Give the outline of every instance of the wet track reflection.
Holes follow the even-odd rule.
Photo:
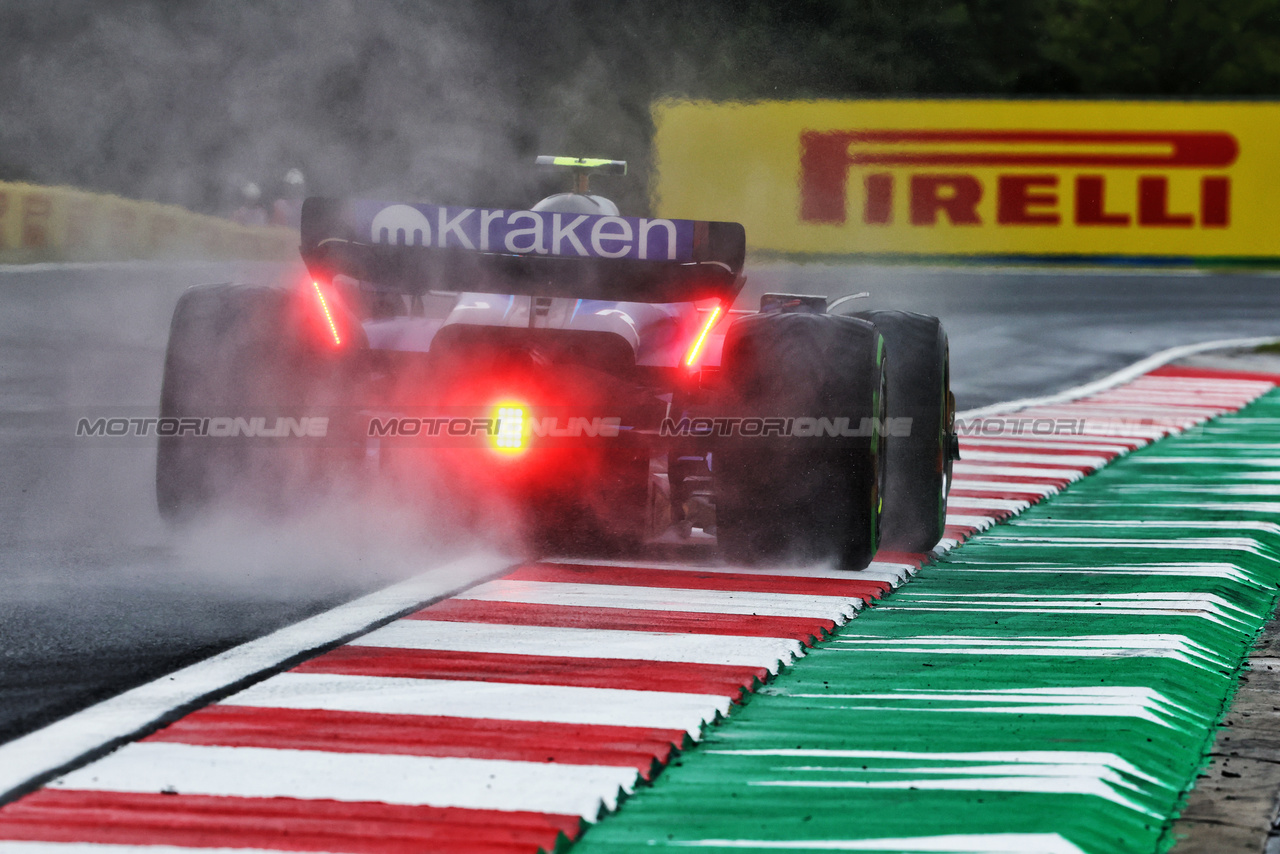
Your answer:
[[[344,530],[317,545],[317,532],[334,528],[327,518],[291,530],[252,520],[175,537],[157,518],[152,494],[153,448],[140,445],[78,447],[67,433],[67,413],[98,407],[156,407],[170,311],[182,290],[193,283],[233,280],[268,281],[294,273],[288,265],[151,264],[0,269],[0,444],[0,742],[100,699],[343,600],[403,573],[428,567],[442,555],[364,547],[361,537]],[[1064,388],[1101,376],[1163,348],[1206,340],[1280,333],[1280,280],[1267,276],[1074,271],[951,269],[749,263],[750,278],[739,307],[753,307],[763,291],[840,294],[866,290],[874,295],[857,308],[903,308],[940,315],[950,332],[954,389],[961,409]]]

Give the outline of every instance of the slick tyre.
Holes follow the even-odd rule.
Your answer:
[[[947,336],[938,318],[904,311],[864,311],[853,316],[872,322],[884,337],[889,359],[887,383],[890,422],[900,428],[910,419],[909,431],[903,430],[888,440],[881,546],[889,550],[919,553],[931,550],[944,535],[949,482],[954,452],[954,405],[949,386],[949,353]]]
[[[712,465],[716,499],[716,530],[722,553],[730,560],[749,564],[833,561],[842,568],[859,569],[869,564],[879,545],[880,494],[884,449],[882,438],[864,427],[874,418],[882,420],[886,403],[884,345],[872,323],[847,317],[798,313],[752,315],[735,321],[727,333],[722,361],[722,393],[717,414],[743,418],[738,434],[714,438]]]
[[[342,413],[349,412],[355,374],[351,351],[360,349],[360,335],[340,354],[312,332],[298,294],[271,287],[248,285],[211,285],[188,289],[179,300],[171,322],[160,401],[160,419],[185,419],[196,428],[158,437],[156,465],[156,498],[161,515],[171,521],[184,521],[216,503],[269,511],[290,509],[306,496],[315,496],[318,486],[354,455],[357,437]],[[282,436],[244,435],[251,433],[277,428],[277,418],[293,419]],[[306,418],[311,435],[300,436]],[[317,428],[316,418],[327,418],[322,431]]]

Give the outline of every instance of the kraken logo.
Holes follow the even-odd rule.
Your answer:
[[[432,242],[430,221],[423,213],[409,205],[400,204],[390,206],[380,211],[373,219],[371,229],[371,239],[376,243],[409,246],[430,246]]]

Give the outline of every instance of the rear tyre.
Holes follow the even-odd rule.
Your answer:
[[[889,444],[883,511],[882,547],[892,550],[919,553],[930,551],[944,535],[948,492],[953,454],[954,406],[949,387],[949,352],[947,336],[938,318],[904,311],[866,311],[852,315],[872,322],[884,337],[891,364],[888,374],[889,418],[897,419],[911,418],[909,435],[894,435]]]
[[[716,527],[721,550],[728,559],[744,563],[833,561],[842,568],[859,569],[869,564],[879,545],[880,490],[885,446],[880,436],[867,428],[872,418],[883,419],[885,403],[884,344],[873,324],[847,317],[801,313],[757,314],[736,320],[727,333],[722,361],[723,395],[720,408],[724,415],[744,418],[738,434],[716,438],[712,458],[716,500]],[[774,418],[784,435],[768,429],[751,435]]]
[[[199,419],[244,419],[245,425],[231,425],[235,435],[218,437],[216,427],[205,435],[161,435],[157,444],[156,493],[159,511],[166,519],[179,522],[216,503],[230,503],[262,510],[285,510],[312,494],[337,464],[351,460],[357,449],[354,420],[344,416],[349,410],[354,367],[349,346],[338,352],[311,331],[298,294],[271,287],[247,285],[212,285],[188,289],[178,301],[171,323],[160,402],[161,419]],[[259,417],[267,430],[277,426],[276,417],[293,418],[301,429],[305,417],[312,433],[320,432],[314,419],[328,417],[322,435],[297,436],[298,429],[286,421],[288,435],[275,438],[244,436],[244,427]],[[359,323],[350,323],[349,345],[363,345]]]

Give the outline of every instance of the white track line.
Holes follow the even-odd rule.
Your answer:
[[[948,513],[945,518],[945,525],[965,527],[972,527],[982,531],[991,526],[997,521],[994,517],[987,516],[954,514]]]
[[[984,499],[964,497],[948,498],[948,508],[965,509],[987,509],[1008,510],[1014,512],[1019,512],[1031,506],[1031,501],[1003,499],[993,497]]]
[[[952,465],[956,483],[964,476],[980,477],[986,475],[1021,476],[1032,478],[1043,478],[1057,480],[1073,481],[1081,478],[1084,473],[1077,469],[1067,469],[1026,466],[1003,466],[984,462],[968,463],[963,458]],[[1017,484],[1010,484],[1009,491],[1016,491]]]
[[[0,798],[34,779],[64,767],[105,746],[136,736],[172,713],[292,659],[363,631],[393,616],[455,592],[511,566],[509,557],[471,556],[361,598],[249,642],[104,701],[0,746]]]
[[[1123,454],[1131,449],[1129,445],[1095,442],[1077,441],[1065,436],[1052,437],[1027,435],[1018,435],[1005,438],[996,437],[962,436],[960,442],[962,453],[967,449],[980,451],[987,447],[1020,445],[1025,447],[1046,450],[1065,449],[1071,451]]]
[[[561,582],[524,581],[502,579],[477,586],[456,595],[458,599],[534,604],[636,609],[667,612],[686,611],[719,614],[831,619],[840,622],[853,617],[862,604],[862,600],[841,596],[832,596],[665,588]]]
[[[52,782],[50,789],[153,793],[169,790],[183,794],[230,797],[319,799],[509,811],[529,811],[596,818],[602,805],[614,809],[619,789],[630,790],[638,775],[636,768],[520,761],[177,744],[143,742],[131,744],[104,759]]]
[[[804,653],[802,645],[797,640],[780,638],[649,632],[588,628],[571,628],[425,620],[399,620],[351,642],[350,646],[524,655],[695,663],[767,668],[772,672]]]
[[[310,709],[400,715],[421,715],[540,722],[641,727],[683,730],[698,738],[702,725],[728,713],[732,698],[718,695],[552,685],[297,673],[287,672],[268,679],[226,699],[224,704],[265,708]]]
[[[966,452],[962,450],[962,459],[971,462],[1005,462],[1015,464],[1027,463],[1041,465],[1065,464],[1084,465],[1096,468],[1106,465],[1110,458],[1077,454],[1046,454],[993,451],[974,449]]]
[[[1055,494],[1060,491],[1057,487],[1033,482],[1003,482],[985,481],[967,476],[956,475],[953,480],[951,486],[953,490],[960,489],[991,493],[997,495],[1009,493],[1022,494],[1037,494],[1042,497]]]

